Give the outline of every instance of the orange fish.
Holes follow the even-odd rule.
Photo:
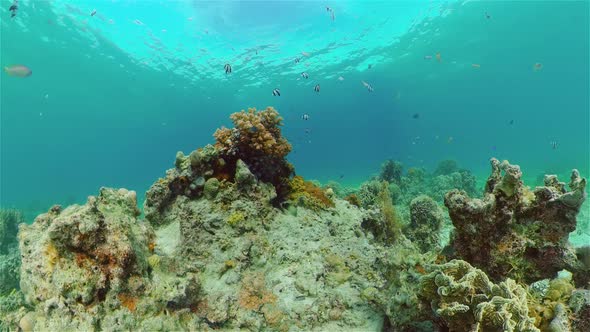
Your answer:
[[[27,77],[31,75],[33,71],[29,68],[23,65],[10,65],[12,66],[8,66],[4,67],[4,70],[8,75],[18,77]]]
[[[438,62],[441,62],[441,56],[440,52],[437,52],[435,56]]]
[[[472,67],[475,68],[480,68],[480,64],[472,64]]]

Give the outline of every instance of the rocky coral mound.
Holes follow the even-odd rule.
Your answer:
[[[268,106],[265,110],[259,111],[254,108],[232,114],[231,118],[234,124],[234,128],[220,128],[214,134],[216,141],[215,145],[220,157],[225,161],[219,172],[227,174],[230,179],[233,174],[238,160],[242,160],[259,180],[274,185],[279,199],[285,198],[289,192],[288,181],[294,171],[293,166],[284,159],[292,148],[288,141],[281,134],[282,119],[274,108]]]
[[[577,170],[573,170],[569,186],[571,191],[566,191],[564,183],[559,182],[555,176],[545,176],[545,187],[538,187],[532,191],[520,181],[522,174],[518,166],[492,159],[492,173],[487,182],[483,199],[472,199],[465,192],[457,190],[450,191],[444,198],[455,229],[452,240],[452,244],[457,256],[485,271],[495,280],[508,277],[529,283],[541,279],[550,278],[563,268],[573,272],[580,270],[581,266],[576,257],[575,252],[567,245],[568,235],[576,228],[576,216],[585,198],[586,180],[581,178]]]

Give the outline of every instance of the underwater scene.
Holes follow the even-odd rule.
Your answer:
[[[0,332],[11,331],[465,331],[590,331],[590,203],[587,198],[590,169],[590,1],[374,1],[0,0]]]

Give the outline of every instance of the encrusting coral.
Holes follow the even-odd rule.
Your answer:
[[[495,280],[507,277],[528,283],[541,279],[550,278],[564,268],[574,273],[582,268],[567,240],[569,233],[576,229],[576,216],[586,196],[585,192],[586,180],[581,178],[577,170],[573,170],[569,186],[571,191],[566,191],[564,183],[559,182],[555,176],[545,176],[545,187],[538,187],[532,191],[525,187],[520,179],[522,174],[518,166],[492,159],[492,173],[487,181],[483,199],[471,199],[464,191],[453,190],[446,194],[445,202],[455,229],[452,238],[452,244],[457,256],[485,271]]]

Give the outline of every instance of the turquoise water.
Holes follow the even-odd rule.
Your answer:
[[[572,168],[578,168],[584,177],[590,175],[589,61],[588,2],[529,1],[507,2],[374,1],[325,2],[321,1],[198,2],[192,1],[20,1],[17,16],[11,20],[8,1],[1,2],[1,65],[24,64],[34,72],[27,78],[0,76],[1,108],[0,205],[32,211],[46,210],[51,204],[82,202],[102,186],[125,187],[142,193],[172,165],[177,150],[188,152],[213,141],[214,129],[230,123],[228,115],[247,107],[275,106],[285,119],[284,134],[295,146],[289,157],[298,174],[323,181],[336,180],[354,186],[378,171],[381,161],[390,158],[402,161],[406,167],[419,166],[432,170],[441,159],[453,158],[476,174],[481,182],[489,173],[489,158],[493,156],[520,165],[527,178],[534,179],[541,173],[559,173],[565,181]],[[231,63],[234,72],[225,75],[224,64]],[[375,90],[369,93],[360,81],[367,81]],[[281,89],[281,97],[272,97],[273,88]],[[334,21],[324,6],[334,9]],[[319,94],[312,90],[316,84],[322,85]],[[300,77],[305,70],[310,79]]]

